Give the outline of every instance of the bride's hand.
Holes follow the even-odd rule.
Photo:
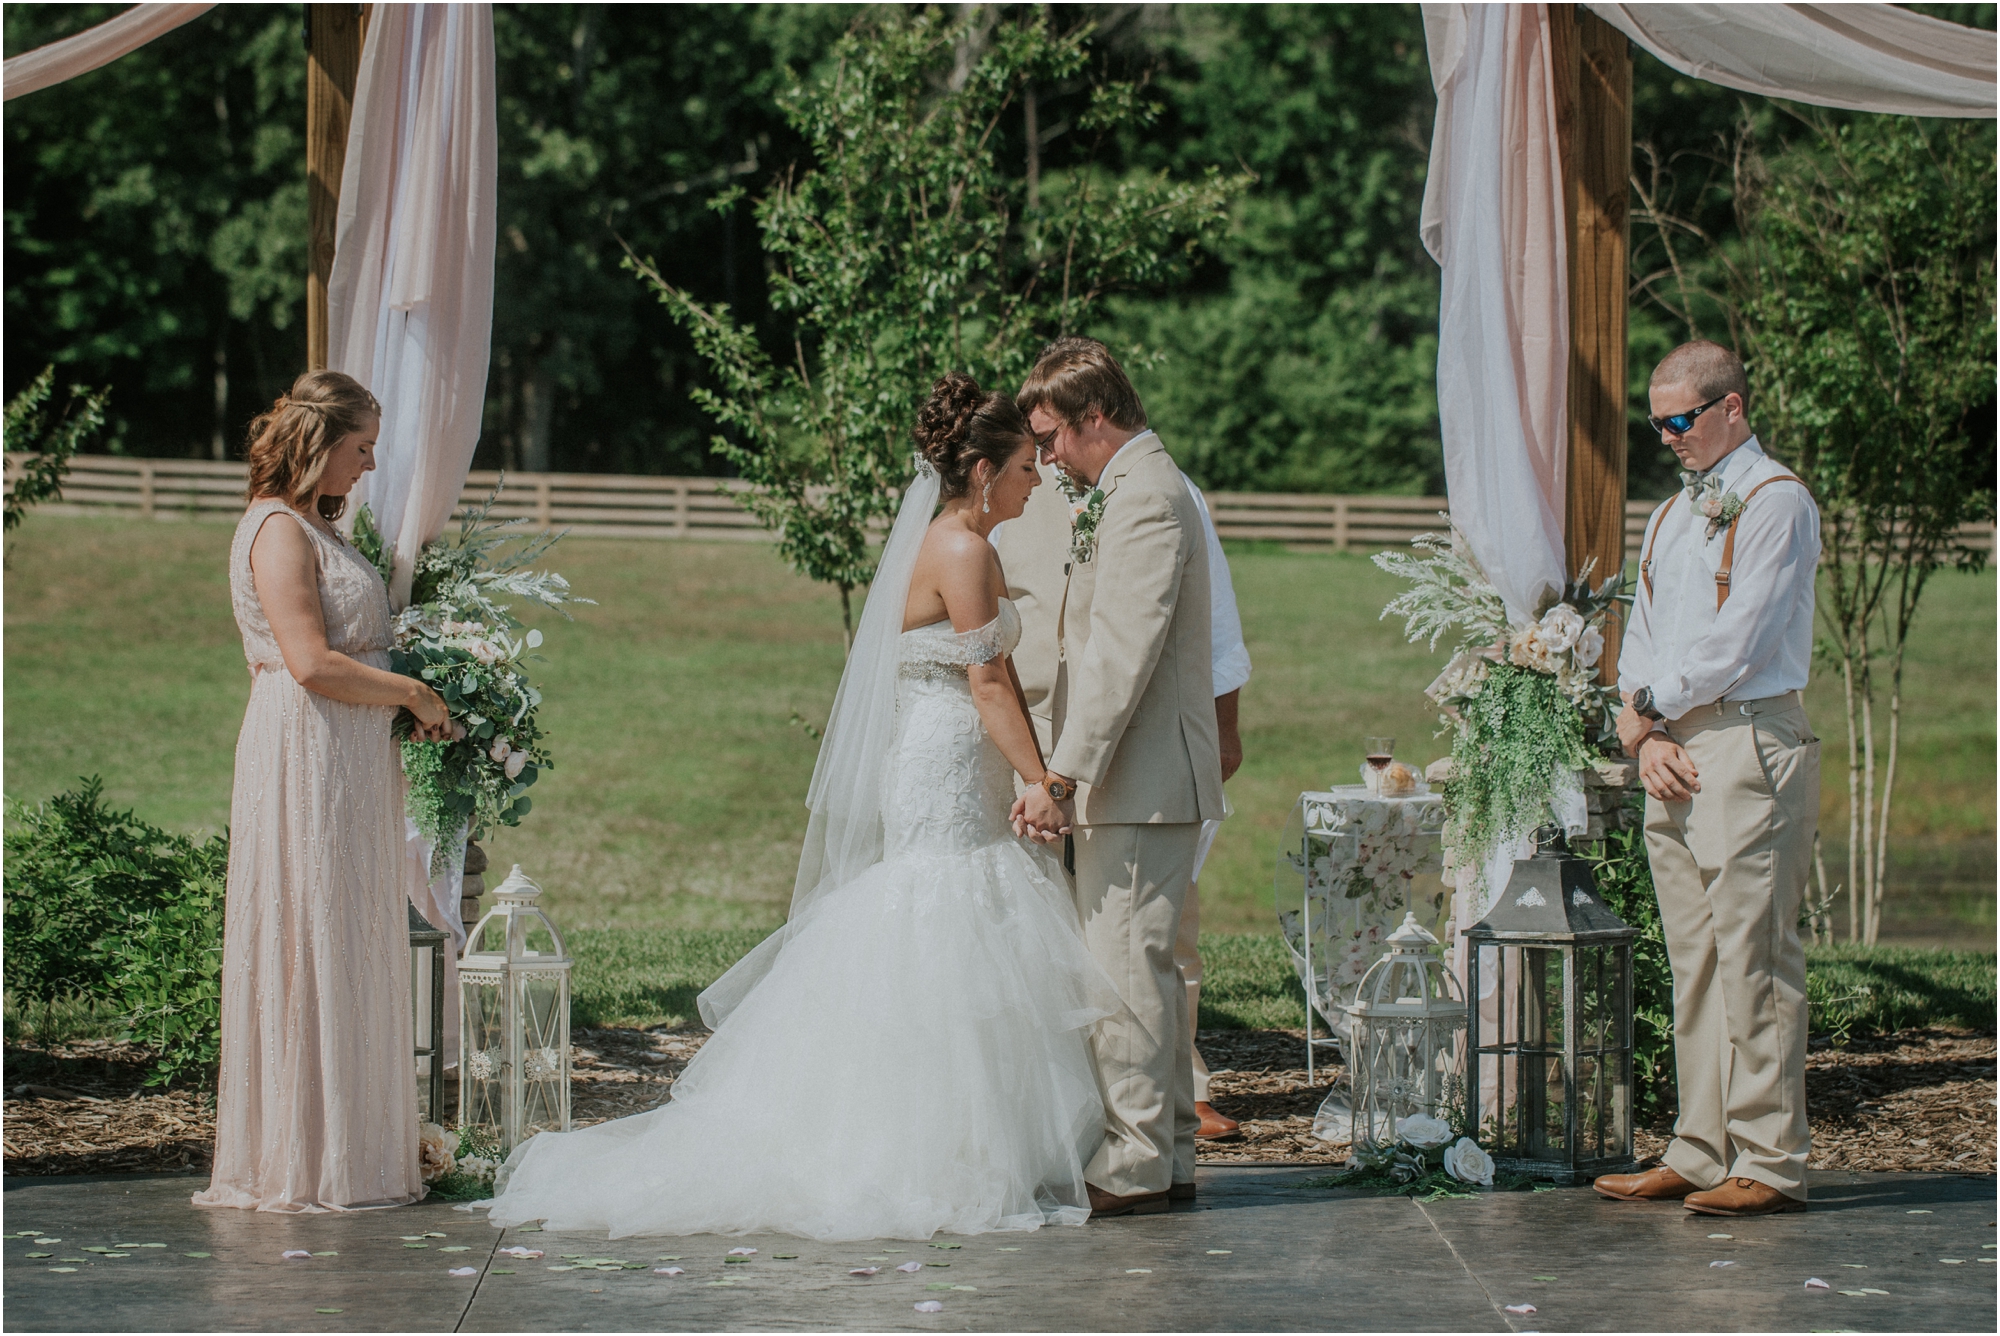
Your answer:
[[[1046,843],[1053,843],[1071,830],[1073,808],[1070,803],[1058,803],[1049,796],[1046,789],[1037,784],[1029,787],[1016,802],[1011,814],[1017,834],[1025,834]]]

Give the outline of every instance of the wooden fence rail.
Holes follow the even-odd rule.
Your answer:
[[[740,481],[704,478],[518,472],[510,475],[492,514],[525,519],[535,529],[567,528],[575,535],[768,542],[769,535],[735,498],[748,486]],[[1444,498],[1210,492],[1208,498],[1218,530],[1224,538],[1269,541],[1346,551],[1405,547],[1414,535],[1443,528]],[[63,486],[63,501],[44,508],[59,514],[126,513],[153,520],[233,520],[243,511],[246,470],[241,463],[78,455]],[[456,514],[485,500],[501,476],[489,470],[469,474]],[[1627,502],[1627,556],[1637,553],[1654,501]],[[1980,523],[1962,530],[1968,544],[1991,552],[1994,526]],[[5,477],[10,490],[26,456],[7,454]]]

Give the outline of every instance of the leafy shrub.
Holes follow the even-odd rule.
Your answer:
[[[1672,976],[1643,831],[1629,829],[1609,833],[1591,863],[1600,897],[1620,918],[1640,931],[1633,944],[1634,1082],[1638,1116],[1649,1121],[1674,1104],[1676,1085],[1673,1033]]]
[[[228,844],[220,835],[198,843],[104,806],[101,780],[93,776],[36,808],[10,804],[4,871],[5,980],[10,996],[23,1004],[64,1002],[115,1009],[125,1016],[130,1036],[159,1048],[161,1056],[155,1083],[212,1069],[219,1046],[220,943]]]

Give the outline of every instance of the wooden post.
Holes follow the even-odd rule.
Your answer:
[[[1623,569],[1625,558],[1627,339],[1632,64],[1627,38],[1578,4],[1549,5],[1556,77],[1557,117],[1565,186],[1570,338],[1565,546],[1571,574],[1593,557],[1598,582]],[[1601,670],[1607,680],[1615,678],[1619,626],[1609,626]]]
[[[305,26],[307,49],[307,122],[306,145],[308,189],[309,264],[307,280],[308,370],[324,369],[328,359],[327,287],[334,258],[338,202],[351,114],[367,20],[366,6],[353,4],[307,4]]]

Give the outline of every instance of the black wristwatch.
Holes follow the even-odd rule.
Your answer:
[[[1645,718],[1658,721],[1664,717],[1654,703],[1654,692],[1650,686],[1644,686],[1635,693],[1630,703],[1635,712]]]

